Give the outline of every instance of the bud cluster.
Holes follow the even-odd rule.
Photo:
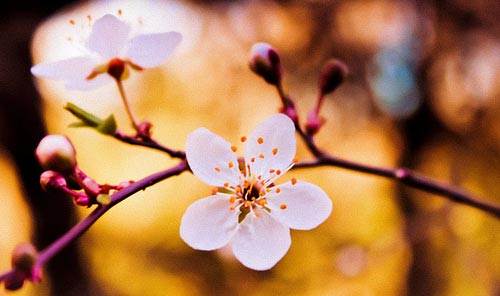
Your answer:
[[[89,177],[78,168],[77,164],[75,148],[67,136],[59,135],[48,135],[41,140],[35,152],[36,157],[41,165],[45,170],[40,177],[40,184],[43,190],[47,191],[54,190],[61,191],[66,193],[73,197],[74,203],[81,206],[90,206],[98,202],[97,197],[100,193],[100,185],[96,183],[93,179]],[[78,190],[83,189],[84,192],[77,191],[68,187],[68,183],[74,184]]]
[[[284,93],[282,86],[282,70],[280,62],[280,57],[277,51],[270,45],[266,43],[260,42],[253,45],[250,55],[249,66],[252,71],[263,78],[267,82],[277,87],[283,105],[279,112],[286,114],[292,119],[294,123],[298,124],[298,119],[297,112],[294,101]],[[325,96],[338,88],[344,81],[348,74],[348,68],[344,63],[336,59],[329,59],[322,68],[318,84],[319,93],[316,105],[308,114],[305,126],[305,131],[307,135],[311,136],[317,133],[325,121],[319,114]]]

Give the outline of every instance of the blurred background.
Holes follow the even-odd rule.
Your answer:
[[[116,89],[111,85],[89,92],[68,91],[58,82],[32,79],[29,69],[33,63],[54,61],[79,54],[67,39],[76,35],[70,19],[84,25],[88,14],[96,19],[108,12],[116,15],[118,10],[140,32],[180,31],[184,41],[162,67],[134,74],[124,85],[138,117],[154,123],[154,138],[173,149],[183,149],[187,134],[202,125],[234,143],[280,107],[276,91],[248,69],[248,54],[253,43],[263,41],[272,44],[281,55],[286,91],[296,102],[302,119],[315,104],[320,68],[332,56],[345,62],[351,71],[346,83],[326,99],[322,113],[327,122],[316,138],[319,145],[337,156],[366,164],[390,167],[403,166],[466,189],[493,203],[500,204],[500,117],[500,21],[500,2],[495,0],[470,1],[458,0],[430,1],[353,0],[157,1],[50,1],[3,1],[0,22],[0,125],[0,270],[10,269],[10,252],[19,241],[33,241],[41,250],[92,210],[75,208],[68,197],[44,193],[38,188],[40,170],[32,153],[45,132],[67,134],[76,146],[80,168],[102,184],[141,178],[176,164],[165,155],[144,148],[128,146],[89,130],[68,128],[75,119],[62,108],[69,101],[104,117],[114,112],[121,129],[132,133]],[[133,196],[111,210],[78,241],[56,257],[45,270],[44,281],[8,295],[500,295],[500,221],[480,211],[376,177],[330,167],[295,170],[290,175],[315,183],[328,192],[335,206],[329,220],[310,232],[292,231],[292,247],[285,257],[271,271],[257,272],[244,268],[228,251],[202,252],[189,248],[178,235],[180,219],[189,204],[209,194],[210,188],[188,173],[167,180]],[[302,144],[298,147],[299,160],[311,158]]]

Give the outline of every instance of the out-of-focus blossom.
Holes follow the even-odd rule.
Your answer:
[[[128,77],[130,69],[139,70],[156,67],[165,62],[182,39],[180,33],[172,32],[149,34],[142,34],[135,36],[131,36],[131,27],[125,22],[110,14],[106,14],[94,22],[90,34],[83,44],[86,54],[54,62],[38,64],[31,68],[32,74],[40,77],[64,81],[67,88],[72,89],[87,90],[101,86],[115,79],[124,79]]]

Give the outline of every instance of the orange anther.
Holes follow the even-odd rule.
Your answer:
[[[122,9],[118,9],[118,15],[120,15],[121,17],[122,13]]]
[[[279,187],[277,188],[276,189],[276,193],[280,193],[281,189]]]
[[[281,210],[283,210],[287,208],[287,205],[285,204],[281,204],[280,207]]]
[[[220,172],[221,171],[220,167],[215,167],[215,169],[214,167],[215,171]]]
[[[294,164],[298,162],[298,158],[296,157],[294,157],[293,162]]]
[[[272,151],[273,155],[276,155],[278,152],[278,148],[274,148]]]
[[[255,158],[253,156],[250,160],[251,162],[255,162]]]
[[[236,197],[235,196],[231,196],[229,200],[230,203],[234,203],[236,201]]]
[[[213,188],[211,191],[211,195],[216,195],[217,191],[218,193],[218,188]]]
[[[231,146],[231,150],[234,152],[238,151],[237,150],[237,146],[233,146],[235,145]]]
[[[296,178],[292,178],[291,181],[292,185],[295,185],[297,182]]]
[[[231,168],[235,165],[234,164],[233,162],[229,162],[228,165],[229,168]]]
[[[226,181],[223,185],[225,186],[223,187],[229,187],[229,183],[227,182]]]
[[[75,25],[75,21],[72,19],[70,21],[69,19],[69,23],[72,25]]]
[[[246,136],[242,136],[240,140],[242,141],[240,142],[244,142],[248,139],[247,138]]]
[[[275,169],[271,169],[270,168],[269,173],[271,173],[271,174],[275,172]]]
[[[277,169],[279,170],[276,170],[276,174],[279,175],[281,174],[281,170]]]
[[[245,201],[245,205],[246,207],[250,207],[252,203],[250,202],[252,201]]]
[[[259,154],[259,158],[264,159],[265,155],[264,157],[264,154],[260,153],[262,154]]]
[[[260,136],[257,140],[258,143],[261,144],[264,142],[263,138],[261,137]]]

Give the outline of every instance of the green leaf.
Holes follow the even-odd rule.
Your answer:
[[[116,132],[117,126],[116,120],[113,114],[110,115],[104,120],[97,116],[79,107],[72,103],[68,102],[64,108],[74,115],[76,117],[82,121],[78,122],[74,122],[69,125],[71,127],[90,127],[95,129],[99,132],[108,135],[112,135]]]
[[[96,129],[100,132],[104,134],[110,135],[114,135],[115,132],[117,128],[117,124],[115,118],[113,114],[111,114],[96,127]]]
[[[86,126],[92,127],[96,127],[102,124],[103,120],[93,114],[88,112],[72,103],[68,102],[64,108],[74,115],[76,117],[82,121],[85,125]]]

